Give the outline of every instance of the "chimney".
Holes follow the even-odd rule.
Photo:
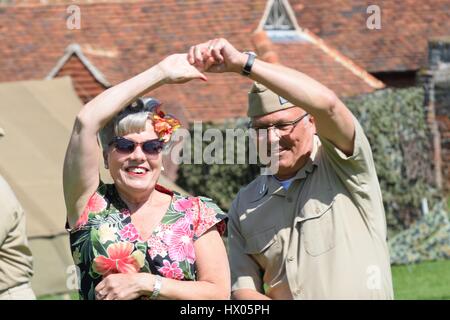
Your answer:
[[[279,59],[277,54],[273,48],[273,45],[271,41],[268,37],[265,31],[257,31],[259,32],[255,32],[252,36],[252,41],[257,53],[259,58],[267,62],[272,63],[279,63]]]
[[[446,193],[450,192],[450,37],[441,37],[429,40],[428,49],[428,69],[422,72],[423,81],[425,86],[425,107],[427,114],[427,119],[433,136],[434,164],[436,186]]]

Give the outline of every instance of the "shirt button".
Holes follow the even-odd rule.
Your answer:
[[[291,255],[290,258],[289,256],[287,260],[289,261],[287,262],[292,262],[294,259],[293,255],[292,257]]]
[[[290,202],[292,202],[292,197],[287,197],[287,201]]]
[[[300,289],[296,289],[295,293],[296,295],[300,295],[301,294],[301,290]]]

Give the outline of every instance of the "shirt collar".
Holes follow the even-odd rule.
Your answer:
[[[280,183],[271,175],[264,175],[258,184],[256,197],[252,200],[255,201],[263,197],[267,194],[284,196],[286,195],[286,191]],[[313,149],[309,158],[305,165],[300,169],[292,179],[294,181],[299,179],[303,179],[317,167],[319,163],[318,151],[320,146],[320,140],[317,135],[314,135],[313,140]]]
[[[313,135],[313,149],[306,163],[296,174],[292,179],[292,181],[301,179],[305,179],[309,173],[310,173],[318,166],[319,162],[318,155],[318,151],[320,144],[320,140],[317,135]],[[280,189],[285,190],[280,184],[276,178],[272,176],[268,176],[267,179],[271,182],[269,185],[273,184],[272,188],[269,187],[269,192],[272,191],[272,195],[274,193],[279,194],[283,193]]]

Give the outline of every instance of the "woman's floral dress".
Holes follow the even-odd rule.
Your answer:
[[[185,197],[157,185],[156,190],[172,195],[172,199],[169,208],[156,228],[148,239],[142,239],[132,222],[128,208],[119,196],[114,185],[100,183],[99,187],[89,200],[87,206],[74,229],[69,230],[72,255],[74,262],[79,269],[80,289],[79,288],[80,299],[95,299],[95,286],[106,276],[113,273],[128,273],[147,272],[178,280],[197,280],[197,275],[195,261],[194,243],[202,234],[215,225],[221,234],[225,229],[225,213],[208,198],[200,197]]]

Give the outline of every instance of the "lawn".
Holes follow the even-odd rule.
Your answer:
[[[394,285],[395,299],[399,300],[416,299],[420,300],[431,299],[450,299],[450,260],[443,260],[439,261],[424,262],[416,265],[394,266],[392,268],[392,273]]]
[[[425,262],[416,265],[396,266],[392,266],[392,272],[395,295],[395,299],[399,300],[418,299],[416,300],[437,299],[450,299],[450,260],[443,260],[439,261]],[[39,299],[51,300],[70,299],[79,299],[76,292],[64,295],[55,295],[39,297]]]

